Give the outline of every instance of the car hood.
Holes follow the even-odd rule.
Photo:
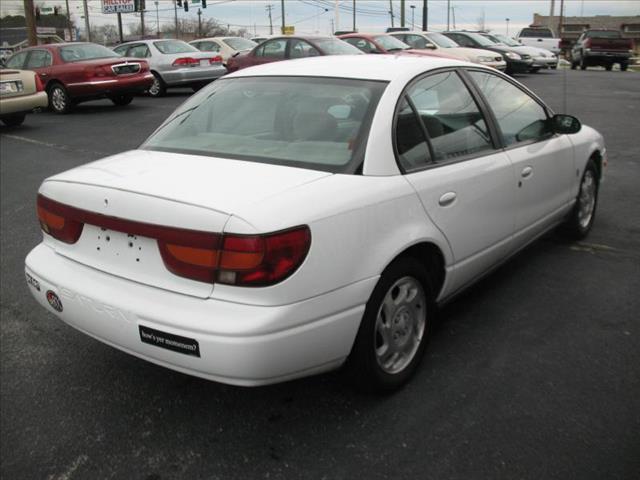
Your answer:
[[[113,156],[61,173],[46,180],[97,186],[170,200],[211,209],[223,213],[232,214],[239,208],[254,204],[298,186],[332,175],[331,173],[306,169],[213,157],[162,152],[146,150],[133,150]]]
[[[475,59],[481,56],[492,57],[496,57],[496,52],[490,51],[490,50],[460,47],[445,48],[444,50],[447,54],[451,54],[453,56],[457,56],[464,59]]]

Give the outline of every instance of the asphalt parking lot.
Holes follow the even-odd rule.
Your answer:
[[[105,156],[136,147],[191,91],[178,91],[162,99],[138,97],[129,107],[113,107],[109,101],[86,103],[66,117],[43,112],[29,117],[21,129],[0,128],[1,270],[0,295],[1,477],[9,479],[127,478],[152,480],[178,478],[441,479],[640,479],[640,151],[638,123],[640,116],[640,73],[568,70],[518,77],[558,111],[574,114],[606,136],[609,162],[594,229],[584,242],[571,244],[551,233],[446,307],[420,370],[406,388],[391,396],[377,397],[356,393],[335,373],[258,389],[232,387],[201,380],[155,366],[110,348],[68,327],[34,303],[24,281],[23,259],[42,237],[35,216],[36,191],[44,177]]]

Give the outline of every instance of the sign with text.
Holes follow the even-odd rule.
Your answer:
[[[136,11],[136,4],[135,0],[102,0],[102,13],[106,14],[121,13],[131,13]]]
[[[280,28],[283,35],[294,35],[295,33],[295,26],[285,26]]]

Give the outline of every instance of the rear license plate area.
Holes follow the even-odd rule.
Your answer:
[[[139,331],[141,342],[176,352],[197,357],[200,357],[199,344],[195,339],[172,334],[165,332],[140,325],[139,326]]]

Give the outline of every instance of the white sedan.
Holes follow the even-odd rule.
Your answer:
[[[26,257],[26,280],[38,302],[70,325],[103,342],[151,362],[189,374],[229,384],[265,385],[346,366],[363,387],[388,390],[399,387],[416,371],[432,328],[436,308],[551,228],[561,225],[574,239],[585,236],[593,224],[599,186],[607,160],[602,136],[569,115],[556,115],[530,90],[494,69],[448,59],[364,55],[302,59],[249,68],[220,79],[186,101],[139,148],[47,178],[39,189],[37,205],[44,240]]]

